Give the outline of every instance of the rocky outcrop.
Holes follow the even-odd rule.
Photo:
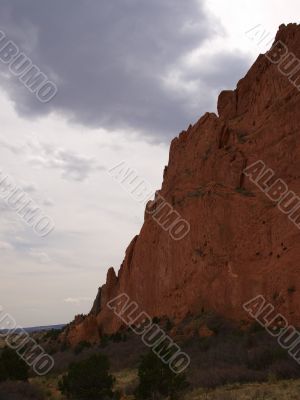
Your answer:
[[[118,294],[125,293],[151,316],[167,316],[176,324],[187,315],[197,315],[209,310],[238,321],[248,320],[241,304],[261,293],[292,323],[300,325],[300,231],[243,173],[244,167],[258,160],[262,160],[300,196],[300,93],[267,57],[260,55],[245,77],[239,81],[236,90],[221,92],[218,102],[218,116],[208,112],[194,125],[174,139],[171,144],[168,166],[165,170],[163,184],[159,192],[190,225],[190,233],[181,240],[176,241],[147,213],[141,232],[130,244],[117,276],[112,268],[108,271],[106,284],[101,288],[91,312],[88,316],[71,324],[65,336],[72,345],[81,340],[97,341],[103,333],[112,334],[120,328],[121,322],[106,305],[109,300]],[[290,51],[300,58],[300,25],[281,26],[276,39],[284,42]]]

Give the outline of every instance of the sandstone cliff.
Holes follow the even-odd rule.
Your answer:
[[[139,236],[133,239],[126,252],[125,258],[117,275],[112,267],[108,270],[106,284],[100,289],[91,312],[88,316],[77,318],[70,326],[66,334],[68,341],[73,344],[83,340],[97,341],[103,333],[112,333],[119,329],[121,322],[106,306],[108,300],[120,293],[124,292],[152,316],[167,316],[174,321],[181,321],[187,314],[198,315],[206,309],[238,321],[248,319],[241,305],[256,295],[262,294],[276,306],[291,323],[300,324],[300,231],[242,172],[246,166],[260,159],[276,172],[276,176],[284,180],[292,190],[300,196],[300,93],[282,73],[264,55],[260,55],[245,77],[238,82],[236,90],[221,92],[218,102],[218,116],[212,113],[205,114],[196,124],[180,134],[171,143],[169,159],[160,193],[191,226],[190,232],[183,240],[175,241],[147,214]],[[300,58],[300,26],[291,24],[280,27],[276,39],[284,42],[290,51]]]

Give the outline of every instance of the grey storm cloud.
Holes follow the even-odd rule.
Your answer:
[[[105,167],[97,164],[95,160],[72,152],[64,149],[56,148],[52,145],[38,142],[40,143],[27,143],[28,149],[31,153],[29,157],[29,162],[33,165],[39,166],[44,168],[53,169],[60,171],[63,178],[72,181],[83,181],[87,179],[92,172],[100,171],[104,171]]]
[[[42,71],[58,85],[58,94],[49,104],[42,104],[13,77],[6,73],[2,73],[0,82],[9,93],[19,113],[30,117],[53,111],[64,113],[70,120],[93,127],[101,127],[111,130],[121,129],[139,132],[155,139],[166,140],[173,136],[205,112],[215,108],[215,91],[234,86],[249,65],[248,56],[241,54],[220,54],[202,62],[207,66],[198,70],[184,66],[182,59],[191,51],[201,46],[207,40],[224,33],[219,21],[210,15],[199,0],[84,0],[52,0],[48,2],[37,0],[1,0],[0,28],[11,37]],[[179,86],[174,88],[167,85],[165,79],[172,70],[179,71],[184,83],[195,85],[196,98]]]
[[[73,152],[69,150],[61,148],[57,148],[51,144],[39,142],[29,141],[25,144],[19,145],[10,145],[7,141],[0,139],[0,146],[8,150],[13,154],[18,155],[22,154],[27,156],[28,162],[33,165],[45,168],[57,170],[61,172],[61,176],[65,179],[73,181],[84,181],[89,177],[91,173],[106,170],[105,166],[99,164],[92,158],[79,154]],[[37,189],[33,183],[23,183],[22,187],[25,192],[30,193],[37,192]],[[45,205],[50,205],[51,201],[47,204],[47,200]]]

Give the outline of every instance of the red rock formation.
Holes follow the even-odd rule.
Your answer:
[[[263,294],[292,323],[300,325],[300,232],[295,226],[242,172],[245,166],[261,159],[300,196],[300,93],[278,69],[264,55],[260,55],[245,77],[239,81],[236,90],[221,92],[218,102],[218,116],[208,112],[194,125],[174,139],[171,144],[168,166],[165,170],[162,187],[159,192],[191,226],[190,232],[183,240],[175,241],[147,213],[141,232],[129,245],[125,258],[117,276],[112,268],[108,271],[106,284],[101,288],[91,313],[82,320],[73,322],[68,329],[67,338],[73,344],[81,340],[97,341],[102,333],[112,333],[119,329],[121,322],[106,306],[108,300],[120,293],[124,292],[151,316],[167,316],[176,323],[183,319],[187,314],[199,314],[204,310],[214,311],[228,318],[240,321],[248,318],[241,305],[258,294]],[[276,39],[283,41],[296,56],[300,59],[300,25],[280,26]]]

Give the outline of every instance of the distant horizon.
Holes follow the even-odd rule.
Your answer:
[[[24,329],[39,328],[49,327],[58,326],[65,326],[69,324],[70,322],[66,323],[56,324],[45,325],[37,326],[30,326],[24,327],[25,326],[21,327]]]
[[[68,325],[70,323],[65,323],[63,324],[43,325],[41,326],[32,326],[16,328],[16,330],[14,331],[19,332],[20,330],[24,330],[26,331],[30,330],[31,332],[35,332],[32,330],[36,329],[39,331],[41,331],[45,329],[46,328],[50,328],[45,330],[49,330],[52,329],[55,327],[61,327],[56,329],[58,329],[62,328]],[[5,332],[9,331],[9,329],[0,329],[0,332]]]

